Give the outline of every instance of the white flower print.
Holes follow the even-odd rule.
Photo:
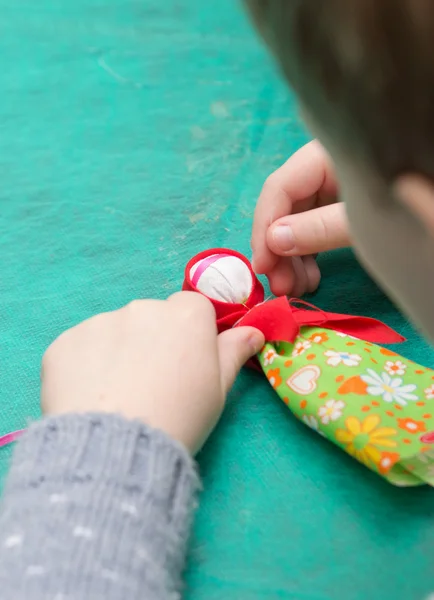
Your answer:
[[[434,399],[434,384],[424,390],[425,395],[427,400],[428,398],[429,400]]]
[[[335,332],[337,336],[344,338],[347,338],[356,340],[359,339],[351,335],[340,332]]]
[[[434,450],[428,450],[418,455],[417,460],[422,463],[425,464],[429,464],[433,462],[434,462]]]
[[[407,365],[405,364],[401,361],[398,360],[394,362],[392,361],[387,361],[385,365],[385,372],[386,370],[389,375],[404,375],[407,368]]]
[[[265,352],[263,362],[264,360],[264,366],[268,366],[272,364],[277,356],[278,356],[275,350],[274,349],[270,349]]]
[[[393,479],[393,484],[398,487],[408,487],[411,485],[408,480],[404,479]],[[426,600],[430,600],[429,598]]]
[[[356,354],[350,354],[346,352],[337,352],[332,350],[328,350],[323,354],[328,357],[327,362],[328,365],[335,367],[342,364],[345,366],[352,367],[358,366],[358,365],[362,359],[362,357]]]
[[[319,424],[317,418],[311,415],[304,415],[302,420],[308,427],[315,431],[319,434],[323,436],[326,435],[319,428]]]
[[[301,341],[296,343],[294,349],[292,353],[292,356],[298,356],[302,355],[305,351],[311,347],[311,343],[310,342],[306,340],[307,341]]]
[[[338,419],[342,416],[342,411],[346,404],[342,401],[338,401],[333,399],[329,399],[324,405],[319,408],[318,413],[322,423],[326,425],[332,421],[336,421]]]
[[[412,384],[402,385],[402,378],[393,378],[384,372],[380,374],[369,368],[366,375],[362,375],[361,378],[369,386],[367,390],[368,394],[375,396],[382,396],[383,400],[388,403],[395,402],[403,406],[406,406],[408,401],[417,401],[419,397],[411,393],[416,390],[416,385]]]

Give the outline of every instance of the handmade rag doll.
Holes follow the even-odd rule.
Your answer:
[[[399,486],[434,485],[434,371],[419,365],[379,345],[401,342],[403,338],[384,324],[374,319],[325,312],[305,303],[285,297],[264,301],[264,290],[246,258],[237,252],[225,249],[212,249],[201,253],[191,259],[186,268],[183,289],[202,293],[210,299],[215,307],[219,332],[241,325],[257,327],[265,336],[267,342],[257,358],[256,367],[262,369],[269,382],[283,401],[297,418],[391,483]]]

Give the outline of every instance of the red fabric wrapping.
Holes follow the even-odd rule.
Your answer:
[[[218,330],[221,332],[231,328],[251,309],[258,304],[264,301],[264,289],[261,283],[255,274],[248,259],[241,254],[235,251],[227,249],[218,248],[204,251],[193,257],[188,263],[185,270],[185,276],[182,289],[185,291],[191,291],[200,292],[192,281],[190,274],[192,267],[199,262],[209,256],[216,254],[228,255],[233,256],[241,260],[248,268],[252,277],[252,290],[249,297],[244,304],[232,304],[210,299],[215,309],[216,313]]]
[[[185,269],[184,291],[200,292],[191,281],[190,272],[193,266],[202,259],[214,254],[230,255],[238,258],[245,263],[252,275],[252,291],[245,304],[232,304],[210,299],[216,311],[218,331],[222,332],[235,326],[251,326],[261,330],[268,342],[284,341],[292,343],[299,333],[301,326],[315,326],[333,330],[357,337],[366,341],[378,344],[389,344],[402,342],[406,339],[380,321],[372,318],[339,314],[324,311],[297,299],[289,300],[284,296],[264,303],[264,288],[254,273],[248,260],[241,254],[232,250],[218,248],[201,252],[190,260]]]

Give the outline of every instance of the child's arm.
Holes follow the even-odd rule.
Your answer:
[[[47,419],[32,427],[18,445],[6,490],[0,520],[0,585],[3,600],[119,599],[168,598],[180,588],[180,580],[194,499],[198,488],[198,480],[192,459],[184,449],[165,435],[136,422],[112,415],[70,415]]]
[[[312,255],[323,251],[345,246],[351,244],[344,204],[337,204],[338,187],[332,163],[325,151],[317,141],[313,141],[303,147],[287,160],[288,161],[270,176],[264,185],[256,207],[252,237],[253,265],[257,272],[268,276],[273,294],[300,296],[305,293],[314,291],[319,284],[320,276],[319,270]]]
[[[142,301],[116,312],[98,316],[63,334],[50,348],[44,360],[42,382],[42,404],[48,418],[31,427],[18,445],[5,492],[0,520],[0,587],[2,600],[62,600],[79,599],[130,600],[147,598],[159,600],[178,597],[186,546],[198,484],[192,455],[202,446],[220,416],[227,391],[242,364],[261,347],[264,338],[253,329],[239,328],[217,337],[212,306],[198,294],[183,293],[165,302]]]

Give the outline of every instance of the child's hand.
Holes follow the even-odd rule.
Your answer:
[[[298,296],[316,289],[320,280],[320,272],[313,255],[319,252],[349,245],[350,239],[344,205],[337,203],[337,184],[332,164],[324,149],[316,140],[306,145],[289,158],[287,162],[270,176],[265,183],[256,208],[252,235],[253,267],[258,274],[267,274],[273,294]]]
[[[185,445],[193,454],[201,447],[216,424],[224,407],[226,395],[242,365],[261,348],[264,342],[262,334],[251,328],[239,328],[217,335],[214,310],[210,302],[199,294],[185,292],[174,295],[167,301],[137,301],[115,312],[101,314],[86,321],[61,335],[48,349],[43,360],[41,400],[44,412],[50,414],[94,412],[111,412],[142,421],[165,432]]]

